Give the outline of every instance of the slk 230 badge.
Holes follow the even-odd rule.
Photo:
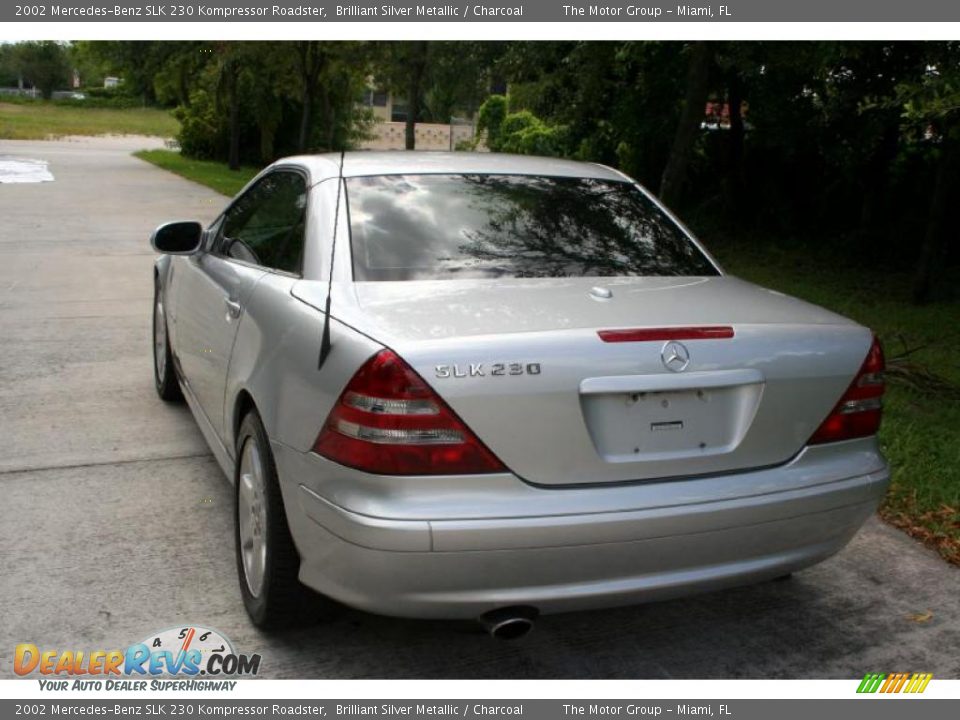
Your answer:
[[[541,374],[541,363],[523,363],[517,362],[503,363],[499,362],[490,364],[479,363],[439,365],[435,366],[435,376],[440,379],[494,376],[506,376],[537,375]]]

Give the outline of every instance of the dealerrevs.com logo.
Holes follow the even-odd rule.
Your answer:
[[[232,689],[236,682],[209,682],[213,679],[256,676],[260,669],[261,655],[237,653],[230,640],[217,630],[200,626],[187,626],[167,629],[150,635],[141,642],[135,643],[122,650],[75,650],[41,649],[34,643],[21,643],[16,646],[14,657],[14,670],[19,677],[39,673],[42,689],[60,690],[75,689],[140,690],[151,689]],[[73,680],[54,680],[51,676],[67,676]],[[117,677],[145,678],[141,680],[121,680]],[[159,680],[160,678],[182,678],[178,681]]]

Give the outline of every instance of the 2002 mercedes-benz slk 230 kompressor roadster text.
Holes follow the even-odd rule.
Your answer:
[[[884,384],[882,350],[869,330],[831,312],[726,275],[684,227],[633,180],[607,167],[552,159],[485,154],[396,152],[296,157],[277,162],[253,180],[206,230],[194,222],[168,223],[155,232],[154,358],[158,393],[168,401],[184,395],[219,463],[236,487],[236,545],[242,595],[253,621],[268,628],[293,618],[309,587],[348,605],[398,617],[479,618],[498,636],[520,635],[537,614],[632,603],[774,578],[823,560],[843,547],[874,510],[888,483],[888,470],[876,443]]]

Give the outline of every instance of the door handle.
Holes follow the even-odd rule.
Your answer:
[[[227,321],[234,319],[239,318],[242,310],[241,304],[228,298],[225,298],[225,303],[227,314]]]

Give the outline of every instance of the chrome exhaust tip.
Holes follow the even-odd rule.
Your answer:
[[[501,608],[483,614],[478,620],[481,625],[491,637],[500,640],[515,640],[523,637],[533,630],[538,611],[531,607],[518,606]]]

